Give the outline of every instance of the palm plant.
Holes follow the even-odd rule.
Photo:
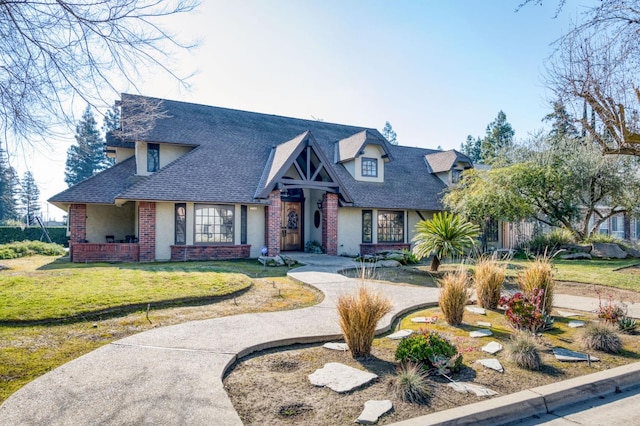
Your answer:
[[[429,256],[432,252],[434,256],[430,267],[431,271],[437,271],[443,258],[453,255],[464,253],[465,249],[472,247],[475,243],[474,239],[479,235],[479,230],[478,226],[466,221],[459,216],[449,212],[435,213],[432,219],[418,222],[415,228],[416,234],[412,241],[415,243],[413,252],[418,259]]]

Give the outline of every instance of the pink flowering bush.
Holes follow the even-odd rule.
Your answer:
[[[499,304],[507,309],[505,313],[512,327],[518,330],[525,330],[534,333],[544,329],[548,323],[547,318],[543,311],[544,301],[544,290],[540,289],[534,289],[533,294],[530,298],[519,292],[510,297],[501,297]]]

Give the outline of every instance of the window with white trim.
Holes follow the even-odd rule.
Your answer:
[[[194,242],[197,244],[232,244],[234,241],[234,206],[224,205],[217,205],[195,204],[195,229]]]
[[[361,160],[361,175],[364,177],[378,177],[378,161],[376,158],[362,157]]]
[[[378,213],[378,218],[377,222],[378,226],[378,242],[389,242],[400,243],[404,242],[404,211],[388,211],[380,210]]]

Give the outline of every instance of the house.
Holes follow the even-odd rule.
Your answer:
[[[198,260],[258,257],[265,246],[271,256],[287,251],[301,251],[309,241],[320,241],[325,253],[333,255],[370,254],[381,250],[409,248],[415,224],[442,210],[441,197],[449,182],[455,182],[458,171],[471,166],[471,161],[461,153],[391,145],[374,129],[293,118],[123,94],[120,104],[123,127],[121,133],[107,137],[107,152],[117,160],[114,166],[52,197],[50,202],[68,212],[71,260],[75,262],[94,261],[129,261]],[[128,128],[140,105],[154,104],[163,111],[151,124],[130,138]]]

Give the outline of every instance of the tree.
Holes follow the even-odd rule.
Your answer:
[[[481,162],[481,144],[482,140],[479,137],[475,139],[472,135],[468,135],[466,140],[467,141],[461,144],[461,152],[471,159],[475,163]]]
[[[482,139],[480,149],[480,157],[483,163],[489,164],[497,158],[502,150],[507,149],[513,146],[513,140],[515,132],[510,123],[508,123],[506,115],[503,111],[500,111],[495,120],[490,123],[487,127],[485,137]]]
[[[555,42],[555,50],[548,65],[547,74],[548,84],[566,105],[573,105],[575,111],[579,111],[585,103],[591,108],[598,120],[592,120],[584,115],[579,120],[585,130],[605,154],[623,154],[640,156],[640,129],[636,118],[640,104],[640,5],[638,0],[602,0],[594,6],[586,8],[581,19],[565,34]],[[521,6],[532,3],[541,4],[543,0],[526,0]],[[558,12],[564,5],[564,0],[559,0]]]
[[[14,170],[10,165],[7,157],[4,151],[0,148],[0,221],[5,221],[17,218],[16,199],[16,186],[17,182],[16,178],[16,174]]]
[[[104,152],[104,145],[103,140],[97,128],[97,124],[90,106],[87,106],[76,128],[76,133],[75,138],[78,145],[73,145],[68,149],[65,172],[65,182],[70,186],[74,185],[109,167],[110,163]]]
[[[552,226],[558,226],[569,230],[581,240],[597,231],[599,225],[614,214],[635,212],[640,202],[640,168],[637,163],[627,158],[612,156],[602,157],[595,142],[581,143],[567,137],[561,140],[545,138],[532,146],[521,162],[485,171],[476,170],[465,172],[464,179],[445,196],[444,202],[452,210],[470,220],[480,221],[489,217],[506,221],[514,221],[533,218]]]
[[[397,136],[397,135],[389,121],[386,121],[383,129],[381,133],[385,138],[390,143],[394,145],[398,145]]]
[[[33,140],[34,135],[45,138],[55,124],[71,124],[67,102],[77,97],[94,106],[104,105],[104,93],[118,93],[111,81],[124,81],[135,88],[140,76],[137,69],[160,70],[179,80],[184,81],[172,71],[166,63],[175,50],[189,48],[194,45],[183,43],[162,28],[161,21],[170,16],[192,11],[197,5],[197,0],[125,0],[72,2],[63,0],[41,2],[27,0],[23,1],[0,1],[0,37],[3,46],[0,52],[0,133],[15,135],[17,140]]]
[[[23,176],[21,183],[20,196],[20,200],[25,223],[30,226],[36,223],[35,217],[40,214],[40,204],[39,199],[40,195],[40,191],[31,171],[27,171]]]
[[[412,241],[415,243],[413,250],[414,255],[419,259],[434,254],[430,268],[431,271],[437,271],[443,258],[453,255],[459,254],[463,254],[465,249],[469,248],[475,244],[474,239],[479,235],[479,230],[477,226],[450,212],[440,212],[434,214],[433,219],[421,221],[416,224],[416,234]]]
[[[548,135],[552,138],[556,138],[563,139],[567,137],[573,138],[578,137],[579,133],[574,124],[576,120],[568,113],[564,104],[561,100],[559,100],[552,103],[553,111],[544,117],[542,121],[551,123],[552,128]]]

